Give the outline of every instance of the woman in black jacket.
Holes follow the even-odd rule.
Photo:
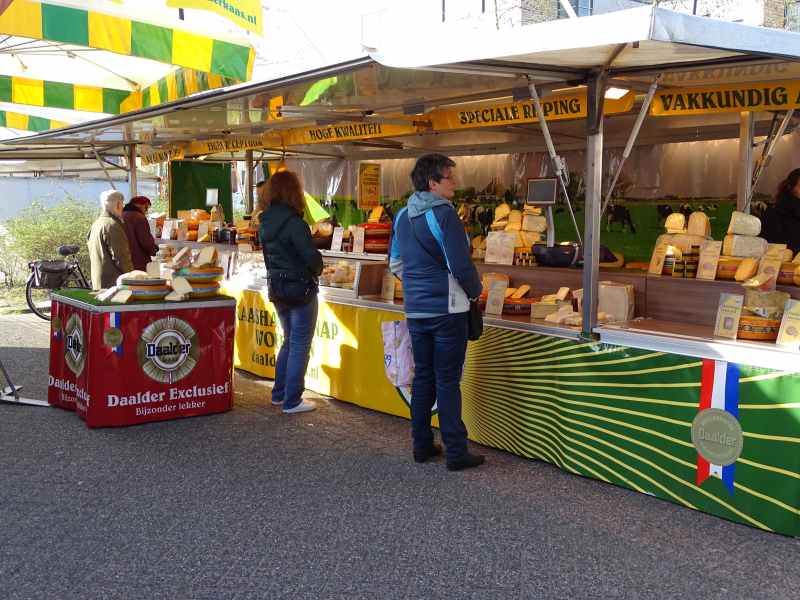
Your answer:
[[[765,212],[761,218],[762,226],[760,236],[770,243],[786,244],[793,254],[800,252],[800,168],[791,171],[783,182],[779,184],[775,199],[775,205]]]
[[[275,365],[275,380],[272,393],[272,404],[283,404],[284,414],[314,410],[317,405],[302,398],[305,374],[308,366],[310,350],[318,313],[318,287],[316,279],[323,270],[322,256],[312,239],[310,229],[302,216],[305,205],[301,184],[296,175],[289,171],[281,171],[272,176],[258,191],[259,237],[263,250],[269,281],[268,296],[276,309],[284,333],[283,340]]]

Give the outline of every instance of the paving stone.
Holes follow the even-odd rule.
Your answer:
[[[675,598],[776,599],[800,597],[800,541],[747,527],[627,490],[564,472],[551,465],[486,448],[487,465],[471,471],[448,473],[442,460],[412,463],[408,421],[307,393],[321,407],[312,414],[286,416],[270,404],[271,381],[236,372],[236,408],[224,414],[120,428],[89,429],[72,411],[0,404],[0,598],[102,598],[261,599],[402,599]],[[0,316],[0,353],[13,378],[33,398],[46,398],[48,324],[31,315]]]

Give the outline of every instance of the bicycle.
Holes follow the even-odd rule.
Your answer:
[[[52,292],[61,289],[92,289],[80,266],[75,255],[80,251],[80,245],[64,245],[57,248],[57,253],[66,258],[54,260],[35,260],[29,263],[30,274],[26,280],[26,301],[33,313],[45,320],[50,320]],[[72,258],[71,264],[66,260],[67,256]]]

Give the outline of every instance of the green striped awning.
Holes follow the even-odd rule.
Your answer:
[[[255,54],[255,50],[246,38],[215,32],[202,32],[182,27],[179,21],[161,18],[109,2],[91,4],[91,11],[84,8],[87,3],[76,0],[50,0],[43,2],[28,0],[15,0],[0,17],[0,34],[103,50],[116,54],[142,58],[188,68],[218,76],[244,81],[250,80]]]
[[[71,124],[45,118],[29,115],[6,111],[0,111],[0,126],[23,131],[40,132],[67,126]]]
[[[184,68],[179,68],[139,92],[117,89],[38,80],[0,74],[0,101],[24,105],[113,114],[120,114],[180,99],[201,91],[233,85],[241,82],[237,80]]]

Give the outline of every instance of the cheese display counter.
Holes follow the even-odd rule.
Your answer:
[[[52,309],[48,401],[52,405],[73,410],[91,427],[127,425],[228,411],[233,405],[233,341],[236,301],[226,296],[180,302],[148,302],[118,305],[98,301],[83,289],[55,292]]]

